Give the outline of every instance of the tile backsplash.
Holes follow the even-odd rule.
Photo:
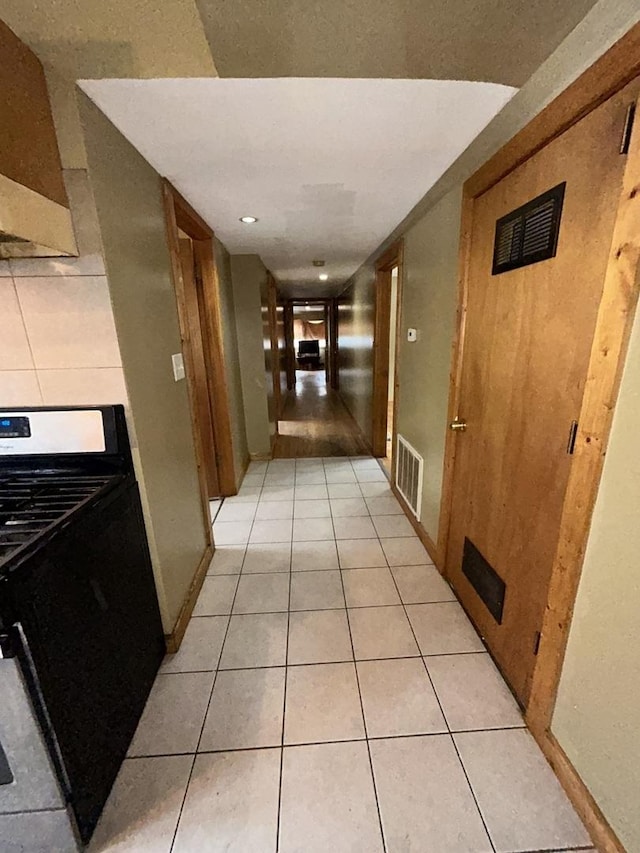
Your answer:
[[[98,224],[86,170],[66,170],[64,174],[80,253],[78,258],[24,258],[0,263],[0,406],[37,405],[73,405],[127,402],[123,371],[102,255]]]

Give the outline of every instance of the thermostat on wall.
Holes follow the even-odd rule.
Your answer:
[[[408,328],[407,331],[407,341],[410,342],[416,342],[418,338],[418,330],[414,328]]]

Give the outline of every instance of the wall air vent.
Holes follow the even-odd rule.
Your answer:
[[[417,452],[402,436],[398,435],[397,439],[396,486],[415,516],[419,521],[422,490],[423,474],[423,459]]]
[[[501,625],[503,612],[506,589],[505,583],[472,542],[466,536],[464,542],[462,565],[462,572],[467,578],[497,623]]]
[[[496,222],[492,274],[495,275],[554,257],[556,252],[566,181],[555,187],[501,218]]]

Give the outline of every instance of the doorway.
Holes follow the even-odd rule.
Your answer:
[[[389,478],[393,480],[395,469],[394,463],[397,439],[397,412],[399,383],[398,359],[401,304],[402,243],[400,240],[384,253],[376,262],[374,344],[373,348],[374,370],[372,443],[373,455],[379,457]]]
[[[191,417],[203,510],[209,530],[211,522],[209,502],[213,499],[235,494],[237,490],[234,464],[229,407],[226,384],[218,282],[212,230],[169,183],[163,185],[168,242],[171,258],[182,342],[182,353],[191,411]]]
[[[614,344],[628,319],[606,290],[610,266],[620,256],[610,251],[619,216],[627,158],[624,142],[629,108],[637,103],[640,81],[633,82],[562,132],[501,179],[469,201],[463,302],[461,317],[459,374],[451,426],[456,444],[446,568],[447,576],[523,707],[529,707],[541,644],[548,640],[543,631],[559,547],[580,554],[587,528],[570,530],[575,540],[568,549],[567,523],[591,491],[595,468],[580,482],[580,494],[568,499],[568,486],[574,470],[593,452],[602,455],[601,437],[593,424],[608,415],[612,405],[596,404],[590,412],[585,391],[588,382],[602,384],[609,370],[616,373]],[[613,355],[594,375],[594,346],[599,355]],[[545,684],[548,708],[556,687]],[[604,344],[593,343],[605,323]]]

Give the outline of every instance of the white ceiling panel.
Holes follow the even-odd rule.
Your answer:
[[[79,85],[161,175],[166,176],[200,213],[232,253],[258,253],[291,296],[335,292],[402,219],[517,90],[503,85],[460,81],[284,78],[280,79],[212,79],[84,80]],[[311,260],[324,258],[329,281],[322,286]],[[258,216],[258,223],[246,226],[238,221],[242,215]]]

